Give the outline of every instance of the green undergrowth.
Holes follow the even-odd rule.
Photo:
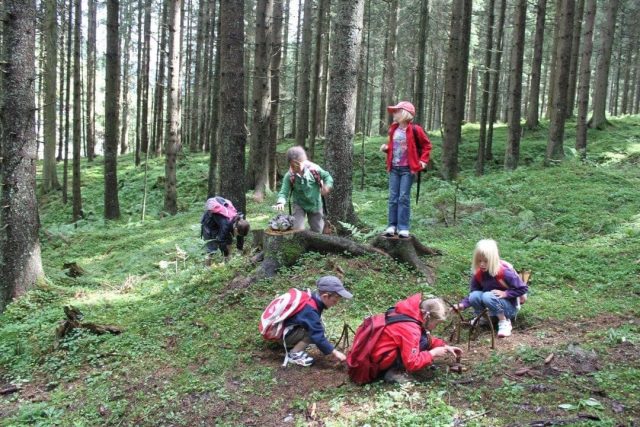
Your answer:
[[[640,310],[640,117],[612,119],[612,128],[590,131],[588,157],[582,160],[568,147],[564,162],[552,167],[542,167],[547,128],[526,132],[522,142],[520,168],[507,174],[501,167],[507,128],[496,127],[493,160],[488,162],[486,175],[477,178],[473,173],[478,127],[466,124],[460,149],[461,175],[455,183],[439,180],[440,134],[432,134],[434,169],[423,174],[419,204],[412,206],[412,232],[427,245],[440,249],[444,255],[427,261],[436,268],[437,280],[431,284],[408,268],[374,255],[356,259],[310,253],[272,279],[258,282],[246,289],[233,279],[250,271],[247,255],[236,254],[229,263],[204,268],[199,222],[206,193],[208,159],[205,155],[184,153],[178,161],[178,215],[163,215],[163,159],[149,159],[147,217],[141,222],[144,168],[134,166],[130,154],[119,158],[121,221],[103,221],[103,160],[82,164],[84,220],[70,224],[71,207],[63,205],[59,195],[40,196],[42,254],[47,280],[11,305],[0,318],[0,383],[19,384],[23,390],[0,398],[0,425],[196,425],[281,424],[265,417],[265,412],[292,414],[295,423],[304,425],[311,401],[319,403],[316,418],[330,425],[445,425],[465,421],[466,425],[504,425],[514,422],[513,416],[501,413],[485,396],[492,393],[516,414],[534,381],[505,378],[495,381],[500,364],[536,363],[547,354],[528,344],[516,352],[499,351],[477,365],[472,376],[482,376],[461,400],[451,377],[439,372],[431,383],[401,388],[377,383],[363,388],[349,384],[317,390],[312,383],[298,384],[297,398],[272,397],[271,408],[255,408],[258,397],[281,392],[284,383],[276,363],[259,363],[256,353],[277,354],[257,334],[257,319],[269,299],[290,287],[313,287],[315,278],[341,268],[355,299],[326,312],[327,334],[336,341],[345,321],[355,328],[364,316],[380,311],[416,291],[456,300],[466,294],[471,254],[477,239],[496,238],[504,258],[519,268],[533,271],[530,298],[518,317],[519,328],[537,327],[544,336],[545,322],[587,321],[604,315],[637,320]],[[606,399],[578,387],[573,391],[554,379],[544,384],[555,389],[537,396],[531,401],[556,417],[587,412],[597,414],[605,425],[627,422],[640,408],[629,403],[621,414],[613,410],[613,402],[630,401],[638,392],[639,369],[637,361],[623,366],[607,356],[598,345],[603,340],[614,347],[640,344],[637,323],[624,326],[608,326],[584,336],[584,348],[596,348],[602,357],[601,368],[585,387],[606,391]],[[359,136],[354,143],[354,204],[361,223],[348,225],[359,241],[386,225],[387,180],[383,155],[377,151],[384,138],[369,138],[364,143],[365,186],[361,189],[362,146]],[[70,303],[85,313],[85,321],[117,325],[123,329],[122,335],[96,335],[78,330],[57,343],[54,332]],[[253,228],[263,228],[272,214],[275,193],[259,204],[248,194],[248,216]],[[63,264],[76,262],[85,274],[71,279]],[[567,148],[575,134],[568,126]],[[291,142],[285,140],[278,148],[283,153]],[[524,411],[529,420],[536,420],[536,413]],[[561,355],[568,342],[556,345]],[[344,370],[329,373],[344,376]],[[323,164],[321,152],[316,161]]]

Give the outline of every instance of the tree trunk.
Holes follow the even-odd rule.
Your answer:
[[[541,76],[542,56],[543,52],[546,9],[547,0],[538,0],[537,5],[535,33],[531,74],[531,80],[529,88],[529,105],[527,113],[527,118],[525,126],[528,129],[536,129],[539,125],[540,88]]]
[[[119,126],[120,75],[119,32],[119,0],[107,0],[107,41],[105,83],[105,119],[107,124],[105,128],[104,155],[104,193],[105,219],[118,219],[120,215],[118,192],[117,161]]]
[[[330,0],[327,0],[327,8],[325,12],[327,25],[326,33],[322,43],[323,49],[322,62],[323,60],[322,70],[320,103],[319,101],[318,125],[317,134],[324,137],[326,136],[327,105],[328,95],[328,86],[330,71],[329,67],[330,45],[333,31],[332,24],[330,20]]]
[[[167,44],[167,17],[168,3],[172,0],[163,0],[161,27],[160,48],[158,51],[158,64],[156,68],[156,79],[154,99],[154,114],[152,126],[154,127],[150,150],[157,156],[161,154],[164,128],[164,104],[165,74],[166,70],[165,63]]]
[[[168,52],[167,107],[167,120],[165,136],[165,182],[164,211],[172,215],[177,214],[177,190],[176,161],[181,142],[180,137],[180,70],[181,40],[181,24],[182,0],[169,0],[167,30],[169,34]]]
[[[468,103],[468,123],[477,123],[477,96],[478,74],[477,67],[473,66],[470,78],[469,98]]]
[[[592,116],[588,123],[590,128],[602,129],[606,126],[608,122],[606,118],[606,103],[607,87],[609,76],[612,48],[614,36],[617,11],[619,4],[619,0],[611,0],[606,3],[606,14],[601,28],[599,32],[602,44],[600,56],[596,70],[595,83],[595,88],[593,96],[593,111]]]
[[[56,161],[60,161],[62,160],[64,140],[65,111],[65,60],[66,56],[65,45],[65,16],[64,9],[62,7],[60,13],[60,30],[59,49],[60,53],[59,58],[60,58],[58,71],[59,77],[59,88],[58,111],[58,152],[56,157]],[[64,5],[65,0],[61,0],[61,3],[57,6]]]
[[[416,113],[415,122],[426,126],[425,107],[426,90],[425,89],[426,55],[429,27],[429,0],[420,0],[420,16],[418,42],[418,58],[416,74],[416,89],[415,93],[416,109]]]
[[[37,143],[35,132],[35,96],[33,82],[35,71],[35,41],[37,14],[35,0],[4,0],[3,44],[4,60],[1,84],[2,102],[0,106],[0,158],[1,199],[0,210],[0,302],[0,313],[12,299],[21,295],[43,278],[43,273],[38,235],[40,226],[36,196],[36,159]]]
[[[214,53],[215,13],[215,4],[209,4],[206,10],[205,17],[206,21],[205,25],[204,46],[202,72],[203,78],[200,79],[200,92],[202,93],[200,109],[203,118],[199,122],[199,137],[198,146],[205,151],[209,149],[210,139],[210,133],[212,102],[212,96],[211,92],[214,69],[212,60]]]
[[[220,75],[221,71],[220,50],[220,13],[218,13],[215,25],[218,34],[215,52],[213,53],[215,66],[213,76],[211,115],[211,122],[209,152],[208,193],[208,197],[213,197],[217,192],[217,180],[219,152],[221,151],[221,146],[218,132],[219,122]]]
[[[383,71],[381,85],[381,94],[379,116],[379,135],[386,135],[388,131],[388,127],[392,119],[387,110],[387,106],[395,105],[394,99],[395,95],[395,82],[397,70],[397,60],[396,56],[397,52],[398,14],[399,6],[399,0],[390,0],[387,18],[387,31],[383,64]]]
[[[327,198],[328,217],[333,221],[339,221],[355,224],[357,219],[352,202],[353,148],[353,141],[355,122],[355,101],[358,71],[358,62],[363,20],[364,0],[338,0],[335,25],[335,33],[332,41],[330,67],[332,75],[329,96],[329,102],[327,122],[327,134],[325,146],[325,163],[334,180],[334,187]]]
[[[502,52],[504,44],[504,32],[506,9],[506,0],[501,0],[500,13],[498,19],[498,32],[497,36],[495,57],[493,62],[495,65],[495,74],[492,80],[490,94],[491,98],[490,105],[487,138],[485,150],[485,160],[493,160],[493,135],[494,123],[496,122],[498,107],[498,91],[500,79],[502,56]]]
[[[82,19],[81,12],[81,0],[75,0],[75,6],[74,43],[74,56],[73,73],[74,85],[73,108],[73,169],[72,184],[73,206],[73,221],[76,222],[83,216],[82,211],[81,186],[80,165],[81,152],[82,126],[81,79],[80,64],[81,56],[80,52],[81,46],[81,23]]]
[[[504,166],[506,170],[513,170],[517,168],[519,160],[519,155],[521,132],[521,126],[522,82],[526,19],[527,0],[519,0],[516,13],[514,25],[514,42],[511,52],[511,76],[509,90],[508,135],[505,155]]]
[[[151,12],[152,0],[146,0],[145,4],[144,23],[144,43],[142,56],[141,79],[141,97],[140,106],[141,110],[140,117],[140,151],[146,154],[149,149],[149,96],[150,50],[151,28]]]
[[[123,57],[124,55],[124,61],[122,75],[122,107],[120,145],[120,154],[126,154],[128,147],[128,120],[129,110],[128,106],[130,71],[130,52],[131,34],[133,27],[131,23],[132,15],[132,7],[131,2],[126,6],[127,10],[125,15],[123,12],[123,19],[122,28],[125,33],[124,48]]]
[[[202,115],[200,110],[201,100],[204,95],[201,91],[201,86],[203,59],[205,27],[206,9],[210,3],[208,0],[199,0],[198,17],[196,35],[196,42],[195,65],[193,86],[195,90],[192,98],[191,113],[190,122],[191,120],[190,133],[190,138],[189,148],[191,152],[196,152],[200,150],[199,131],[199,121]]]
[[[464,67],[468,60],[468,46],[465,28],[470,24],[470,14],[471,0],[455,0],[452,6],[451,21],[444,87],[443,121],[444,131],[442,153],[442,160],[443,164],[442,171],[443,179],[452,180],[456,178],[458,171],[458,149],[461,139],[461,125],[464,106],[464,94],[466,86],[466,74]],[[459,31],[462,24],[463,30]]]
[[[582,37],[583,44],[580,67],[580,81],[578,89],[578,112],[575,149],[583,155],[586,153],[587,141],[587,121],[589,94],[591,77],[591,61],[593,46],[593,33],[596,11],[597,7],[596,0],[588,0],[586,5],[584,25]]]
[[[44,73],[44,109],[43,113],[44,125],[44,145],[43,168],[43,191],[46,193],[59,188],[56,166],[56,123],[57,71],[57,45],[58,41],[57,20],[57,0],[48,0],[44,2],[45,10],[45,17],[43,33],[45,40],[46,57]]]
[[[322,51],[323,39],[328,38],[328,33],[325,29],[325,19],[327,17],[325,12],[329,2],[328,0],[319,0],[318,5],[318,9],[315,46],[313,67],[310,118],[309,154],[311,158],[315,158],[315,144],[318,131],[318,122],[319,100],[320,96],[322,64]]]
[[[220,155],[225,160],[220,162],[220,176],[225,178],[220,180],[220,195],[231,200],[239,211],[246,212],[246,202],[244,176],[245,178],[245,149],[246,139],[244,105],[244,0],[220,0],[220,30],[219,37],[220,59],[220,85],[219,108],[220,114],[219,133]]]
[[[556,0],[555,7],[556,11],[554,21],[554,25],[553,42],[551,51],[550,66],[547,103],[546,118],[550,119],[553,113],[554,99],[554,95],[557,67],[557,59],[558,45],[560,37],[559,31],[560,23],[559,19],[561,15],[560,12],[562,0]]]
[[[297,127],[298,119],[297,115],[298,95],[299,78],[300,58],[301,26],[302,13],[300,13],[303,4],[302,0],[298,0],[298,12],[297,17],[295,53],[294,76],[293,88],[294,98],[292,105],[293,114],[292,115],[291,134],[294,139],[297,134]]]
[[[271,76],[270,67],[273,11],[273,0],[258,0],[256,11],[255,46],[253,89],[253,101],[252,128],[250,146],[250,157],[246,180],[247,188],[254,188],[254,199],[259,202],[263,201],[268,181],[268,174],[269,170],[268,157],[270,142],[271,108]]]
[[[305,146],[309,128],[309,103],[311,68],[312,36],[313,4],[313,0],[304,0],[304,12],[302,38],[302,53],[300,59],[300,74],[298,78],[297,97],[296,101],[297,121],[295,139],[296,137],[296,145]]]
[[[71,119],[70,121],[71,89],[72,61],[73,20],[73,0],[69,0],[68,5],[67,29],[66,72],[65,114],[65,129],[63,167],[63,186],[62,193],[63,204],[67,205],[68,199],[68,154],[70,131]]]
[[[484,165],[487,130],[486,129],[488,117],[490,87],[492,62],[493,36],[493,29],[495,18],[495,0],[488,0],[486,4],[487,24],[487,31],[485,51],[485,60],[482,85],[480,129],[478,151],[476,162],[476,175],[480,176],[484,174]]]
[[[560,14],[558,33],[559,37],[558,43],[557,60],[555,76],[556,80],[551,83],[555,86],[554,92],[554,105],[552,110],[548,141],[545,159],[545,164],[548,165],[553,161],[560,160],[564,157],[564,150],[563,145],[566,116],[568,82],[570,69],[573,22],[575,8],[575,4],[574,0],[561,0],[561,9],[556,12]]]
[[[271,76],[271,107],[269,144],[268,153],[268,162],[269,168],[268,173],[269,183],[269,187],[273,192],[277,186],[277,175],[276,158],[279,129],[280,111],[280,100],[281,70],[283,47],[283,0],[274,0],[273,7],[273,28],[272,53],[270,62]]]
[[[86,59],[87,63],[86,68],[87,76],[86,109],[87,127],[86,134],[87,156],[88,161],[92,161],[95,156],[96,137],[95,130],[95,97],[96,87],[95,83],[96,79],[96,27],[97,23],[96,10],[96,0],[87,0],[88,8],[88,27],[86,47]]]
[[[574,106],[576,97],[576,90],[578,75],[578,61],[581,42],[581,29],[583,18],[585,4],[585,0],[577,0],[574,19],[573,30],[572,51],[571,56],[569,80],[567,94],[567,111],[566,109],[567,118],[573,117]]]
[[[141,160],[140,156],[141,148],[141,120],[142,98],[142,71],[144,54],[143,31],[143,17],[144,5],[143,0],[138,0],[137,25],[137,52],[136,75],[136,110],[135,133],[134,165],[138,166]]]

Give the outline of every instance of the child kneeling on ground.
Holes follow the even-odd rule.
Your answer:
[[[412,378],[407,374],[419,371],[431,365],[436,358],[440,358],[450,354],[457,357],[463,353],[460,348],[447,345],[443,340],[431,336],[430,332],[441,322],[446,320],[447,312],[444,301],[437,298],[423,300],[422,295],[419,293],[399,302],[385,313],[382,322],[380,334],[371,330],[368,336],[358,333],[363,332],[368,318],[358,330],[354,339],[354,344],[347,361],[351,378],[358,383],[366,383],[382,377],[386,382],[401,383],[407,382]],[[370,347],[367,355],[362,352]]]
[[[497,243],[489,238],[478,242],[474,251],[472,265],[472,276],[470,280],[470,294],[453,307],[457,310],[463,310],[471,306],[474,310],[476,316],[480,315],[484,309],[488,309],[490,315],[498,318],[498,332],[497,336],[502,338],[510,336],[512,332],[511,320],[515,318],[519,308],[521,300],[526,297],[528,286],[522,280],[511,264],[500,259]]]
[[[250,229],[250,225],[242,213],[237,211],[232,202],[220,196],[215,196],[207,200],[205,204],[205,210],[201,218],[201,238],[205,240],[207,255],[205,262],[206,265],[210,265],[213,254],[219,249],[226,261],[230,254],[230,247],[235,236],[236,238],[236,246],[239,251],[242,251],[244,246],[244,239],[248,234]]]

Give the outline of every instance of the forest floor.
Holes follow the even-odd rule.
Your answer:
[[[472,176],[478,128],[465,125],[460,153],[462,172],[457,184],[441,181],[434,170],[423,176],[420,203],[413,207],[412,232],[425,243],[441,250],[444,255],[428,260],[435,265],[437,281],[430,284],[407,268],[377,256],[350,258],[310,253],[275,277],[243,288],[233,279],[249,272],[248,254],[235,254],[229,263],[204,267],[199,222],[206,193],[208,158],[186,153],[179,159],[178,180],[179,214],[163,218],[163,159],[149,160],[149,202],[146,221],[140,221],[144,168],[134,168],[132,156],[122,156],[119,166],[122,221],[104,222],[102,160],[82,166],[85,220],[70,225],[71,207],[62,205],[59,195],[40,196],[43,258],[47,279],[0,315],[0,426],[43,425],[83,426],[308,425],[431,425],[505,426],[510,425],[640,425],[640,116],[613,119],[607,131],[590,131],[589,156],[582,162],[569,147],[566,160],[556,167],[542,167],[547,128],[524,134],[520,168],[509,174],[501,169],[506,127],[496,128],[495,161],[489,162],[485,177]],[[328,334],[335,342],[345,322],[355,329],[369,312],[380,312],[415,291],[457,300],[466,294],[471,253],[477,240],[488,237],[498,240],[502,256],[520,269],[532,270],[530,298],[519,314],[512,337],[498,341],[495,350],[489,349],[490,333],[485,328],[473,340],[463,359],[467,372],[451,373],[445,360],[423,374],[419,383],[400,387],[379,382],[360,387],[349,382],[344,367],[318,355],[314,368],[281,367],[283,350],[264,342],[256,330],[261,309],[276,295],[293,286],[312,287],[317,276],[342,269],[355,298],[324,313]],[[361,190],[361,139],[355,146],[354,204],[361,223],[352,227],[355,240],[364,241],[385,227],[387,184],[378,137],[364,143],[366,174]],[[85,321],[118,325],[123,334],[97,336],[80,329],[56,343],[55,332],[69,303],[83,311]],[[260,204],[249,202],[248,215],[254,229],[266,226],[275,197]],[[71,278],[63,265],[75,261],[85,273]],[[439,164],[440,136],[433,134],[435,165]],[[572,144],[574,133],[568,128],[567,147]],[[435,335],[449,336],[444,324]],[[460,345],[467,350],[465,332]]]

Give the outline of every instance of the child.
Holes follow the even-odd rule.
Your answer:
[[[400,238],[409,238],[410,210],[410,191],[416,174],[423,170],[429,161],[431,146],[428,136],[420,126],[412,123],[415,113],[415,107],[409,102],[403,101],[394,106],[387,107],[388,112],[392,114],[394,122],[389,129],[389,143],[381,145],[380,150],[387,153],[387,169],[389,177],[388,227],[385,231],[385,235],[391,237],[397,232]]]
[[[207,253],[206,264],[210,264],[212,254],[219,249],[226,259],[229,255],[229,246],[232,244],[234,235],[237,235],[237,241],[236,245],[238,250],[242,251],[244,242],[244,238],[248,233],[250,229],[249,223],[244,219],[244,215],[236,210],[231,201],[219,196],[208,199],[205,205],[205,211],[201,219],[201,236],[206,242]]]
[[[521,279],[511,265],[504,261],[500,260],[497,244],[494,240],[487,239],[478,241],[474,251],[472,265],[472,276],[470,282],[470,294],[453,308],[457,310],[463,310],[472,306],[477,317],[487,307],[490,315],[498,318],[498,337],[507,337],[511,335],[512,329],[511,319],[515,318],[519,304],[519,298],[525,295],[528,291],[528,287]]]
[[[371,359],[379,364],[380,371],[385,381],[403,383],[409,380],[407,373],[415,372],[431,365],[434,359],[450,354],[458,357],[463,353],[460,348],[449,346],[442,340],[431,336],[430,331],[447,318],[447,311],[443,301],[437,298],[422,300],[422,294],[418,293],[397,303],[395,307],[387,313],[387,320],[399,315],[404,315],[414,320],[389,323],[384,329],[371,353]]]
[[[336,305],[342,298],[351,299],[353,295],[346,290],[340,279],[334,276],[323,276],[316,281],[317,291],[311,295],[311,299],[304,308],[284,322],[285,328],[284,339],[285,345],[288,350],[285,363],[292,363],[302,366],[311,366],[315,360],[306,353],[305,349],[311,343],[315,344],[320,351],[326,355],[332,354],[339,361],[346,361],[346,356],[335,348],[325,337],[324,326],[321,319],[323,311]]]
[[[323,208],[323,196],[329,193],[333,185],[333,180],[330,174],[316,164],[309,161],[303,148],[298,145],[287,150],[287,159],[290,165],[289,171],[285,174],[275,207],[279,211],[284,211],[284,206],[289,196],[293,198],[294,209],[292,214],[295,219],[293,229],[300,230],[304,228],[304,220],[307,215],[311,230],[319,233],[323,232],[324,227]]]

